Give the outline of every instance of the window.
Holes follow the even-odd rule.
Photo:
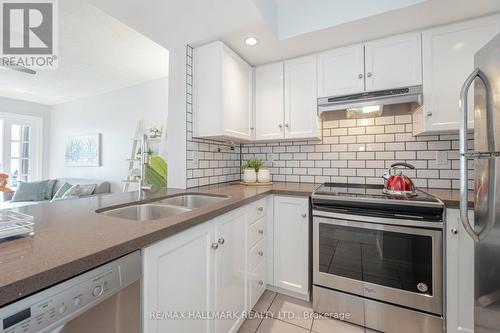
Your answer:
[[[10,186],[16,187],[19,180],[23,182],[37,180],[41,179],[41,168],[42,164],[41,157],[41,145],[42,139],[41,135],[42,125],[42,119],[37,117],[24,116],[4,113],[0,113],[1,130],[2,134],[0,138],[2,142],[1,147],[1,163],[0,167],[1,171],[10,175]]]

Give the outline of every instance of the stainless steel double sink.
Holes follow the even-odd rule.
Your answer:
[[[180,214],[197,209],[209,206],[228,199],[228,196],[214,194],[198,193],[192,193],[186,194],[184,193],[155,201],[143,202],[135,202],[128,205],[116,208],[112,207],[102,208],[95,212],[108,216],[136,221],[145,221],[165,218]]]

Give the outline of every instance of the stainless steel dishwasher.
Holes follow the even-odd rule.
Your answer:
[[[0,309],[0,333],[84,333],[139,333],[141,328],[140,319],[141,315],[140,300],[141,254],[137,251],[58,284],[8,305]]]

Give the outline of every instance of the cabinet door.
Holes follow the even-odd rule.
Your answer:
[[[221,312],[232,312],[236,311],[241,312],[245,310],[246,284],[246,244],[245,240],[246,218],[246,214],[247,210],[241,209],[236,211],[229,213],[216,220],[216,229],[218,248],[216,251],[215,266],[215,310]],[[215,320],[215,333],[221,333],[234,332],[242,319],[230,318],[228,319],[219,319]]]
[[[227,136],[248,140],[252,139],[252,95],[252,68],[235,53],[227,47],[224,47],[223,80],[223,110],[224,134]],[[217,110],[212,111],[217,113]]]
[[[316,55],[313,55],[286,61],[284,65],[285,71],[285,90],[284,94],[285,122],[285,138],[314,138],[320,136],[319,129],[319,123],[317,115],[317,86]]]
[[[422,85],[422,69],[421,46],[421,33],[412,33],[365,43],[366,90],[370,91],[418,85]]]
[[[492,38],[496,35],[499,30],[500,16],[494,16],[486,18],[440,27],[423,32],[422,36],[424,105],[421,122],[423,126],[416,134],[434,132],[459,131],[461,120],[458,103],[460,91],[464,81],[474,68],[474,54]],[[469,96],[470,104],[469,127],[473,128],[473,89],[470,89]]]
[[[459,209],[447,209],[446,251],[447,255],[446,262],[447,270],[447,293],[446,291],[447,298],[446,302],[447,308],[447,333],[453,333],[474,332],[474,242],[468,235],[462,226],[459,215]],[[469,211],[469,219],[473,222],[473,211]]]
[[[205,320],[181,320],[177,319],[151,320],[150,313],[157,311],[170,311],[178,313],[185,311],[194,311],[207,312],[212,311],[213,297],[213,273],[215,251],[211,249],[211,245],[213,237],[213,223],[208,222],[143,249],[143,273],[142,286],[143,308],[143,332],[152,333],[175,332],[181,333],[198,332],[211,332],[211,321]]]
[[[284,87],[283,76],[284,66],[282,62],[278,63],[257,67],[255,71],[255,140],[262,140],[282,139],[284,136],[283,128],[284,118],[284,99],[283,101]]]
[[[280,196],[274,196],[274,285],[287,290],[304,295],[309,295],[309,215],[308,198],[303,198]]]
[[[336,49],[318,54],[317,58],[318,64],[317,70],[318,84],[318,97],[328,97],[363,92],[365,87],[364,84],[364,45],[356,45],[348,47]]]

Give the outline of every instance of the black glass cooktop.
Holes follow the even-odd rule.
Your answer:
[[[410,196],[396,196],[384,194],[382,185],[351,184],[333,183],[324,183],[313,192],[312,199],[313,209],[319,211],[339,212],[353,214],[375,216],[386,216],[396,218],[402,218],[423,219],[431,221],[441,221],[442,219],[444,205],[440,200],[420,190],[416,190],[416,195]]]
[[[367,199],[382,200],[405,201],[409,201],[427,203],[433,203],[440,204],[441,202],[434,197],[422,191],[418,190],[416,191],[416,195],[410,196],[396,196],[384,194],[382,185],[354,184],[332,183],[323,183],[315,192],[316,195],[326,195],[340,197]]]

